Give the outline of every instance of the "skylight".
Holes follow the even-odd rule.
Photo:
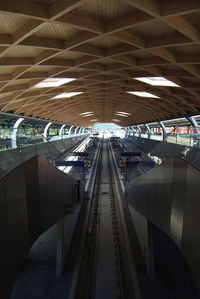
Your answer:
[[[131,114],[127,112],[117,111],[116,112],[116,113],[121,114],[127,115],[131,115]]]
[[[81,116],[83,117],[89,117],[94,115],[94,113],[89,114],[83,115]]]
[[[62,93],[54,97],[53,98],[53,99],[66,98],[72,97],[83,93],[84,92],[65,92],[63,93]]]
[[[139,92],[135,91],[131,91],[127,93],[129,93],[137,96],[143,97],[158,98],[159,98],[159,97],[153,94],[147,92],[137,91]]]
[[[93,113],[93,111],[88,111],[90,112],[86,112],[80,113],[80,115],[84,115]]]
[[[122,120],[116,119],[112,119],[113,122],[120,122]]]
[[[136,78],[133,79],[135,79],[146,83],[154,86],[161,86],[176,87],[180,87],[180,86],[173,82],[164,78],[165,77],[140,77]]]
[[[115,113],[115,115],[123,117],[128,117],[130,116],[118,113]]]
[[[40,82],[33,86],[35,88],[39,88],[52,87],[56,87],[72,81],[76,79],[73,78],[48,78]]]

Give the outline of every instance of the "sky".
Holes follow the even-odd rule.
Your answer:
[[[121,127],[113,123],[97,123],[92,126],[94,129],[116,129]]]

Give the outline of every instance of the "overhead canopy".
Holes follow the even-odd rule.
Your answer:
[[[69,0],[5,0],[0,2],[0,110],[5,112],[23,115],[82,126],[87,126],[97,122],[114,122],[119,125],[124,126],[144,123],[186,115],[199,113],[200,101],[200,36],[199,32],[200,24],[200,1],[195,0]],[[172,81],[167,83],[164,78]]]

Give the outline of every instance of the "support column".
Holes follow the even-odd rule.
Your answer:
[[[64,124],[63,124],[60,129],[59,132],[59,138],[62,139],[62,132],[63,130],[66,125]]]
[[[133,138],[135,135],[135,129],[136,128],[132,127],[133,133]]]
[[[78,133],[80,136],[82,128],[82,127],[81,126]]]
[[[53,122],[49,122],[45,127],[43,135],[44,136],[43,141],[44,142],[48,141],[47,140],[47,136],[48,130],[52,123]]]
[[[162,121],[161,121],[157,123],[161,126],[163,133],[163,141],[167,138],[167,134],[165,126]]]
[[[129,132],[129,128],[128,127],[124,128],[126,129],[126,132],[125,137],[127,137]]]
[[[148,134],[148,139],[152,138],[151,137],[151,132],[149,127],[146,123],[145,126],[147,128]]]
[[[190,122],[192,125],[194,129],[194,133],[197,135],[199,135],[198,129],[199,127],[197,121],[192,117],[186,117]]]
[[[193,128],[194,136],[194,140],[198,140],[200,139],[199,128],[197,121],[192,117],[186,117],[190,122],[192,124]],[[190,143],[191,145],[191,141],[190,139]],[[199,144],[199,141],[198,142]]]
[[[77,133],[77,131],[79,127],[76,127],[74,134],[76,135]]]
[[[71,137],[71,131],[74,126],[71,126],[68,133],[69,137]]]
[[[62,276],[63,269],[64,263],[64,216],[62,219],[58,221],[57,226],[57,248],[56,265],[56,276]]]
[[[139,138],[141,138],[141,129],[138,124],[137,126],[139,133]]]
[[[13,130],[11,140],[11,144],[12,148],[16,148],[17,146],[17,136],[18,128],[21,123],[24,119],[25,118],[18,118],[13,127]]]

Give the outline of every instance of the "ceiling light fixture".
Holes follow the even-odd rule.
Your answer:
[[[126,117],[130,117],[128,115],[117,113],[115,113],[116,116]]]
[[[129,113],[120,111],[116,111],[116,113],[127,115],[132,115]]]
[[[93,113],[93,111],[88,111],[90,112],[86,112],[80,113],[80,115],[84,115]]]
[[[153,94],[147,92],[141,91],[131,91],[127,93],[131,94],[141,97],[158,98],[159,98],[159,97]]]
[[[136,78],[133,79],[138,80],[140,80],[138,81],[144,82],[153,86],[161,86],[176,87],[180,87],[179,85],[163,77],[140,77]]]
[[[112,119],[113,122],[120,122],[122,120],[116,119]]]
[[[84,92],[65,92],[63,93],[62,93],[52,98],[53,99],[67,98],[82,94]]]
[[[82,117],[87,117],[94,116],[94,113],[90,113],[92,114],[82,115]]]
[[[52,87],[56,87],[75,80],[74,78],[48,78],[40,82],[33,86],[33,88],[39,88]]]

